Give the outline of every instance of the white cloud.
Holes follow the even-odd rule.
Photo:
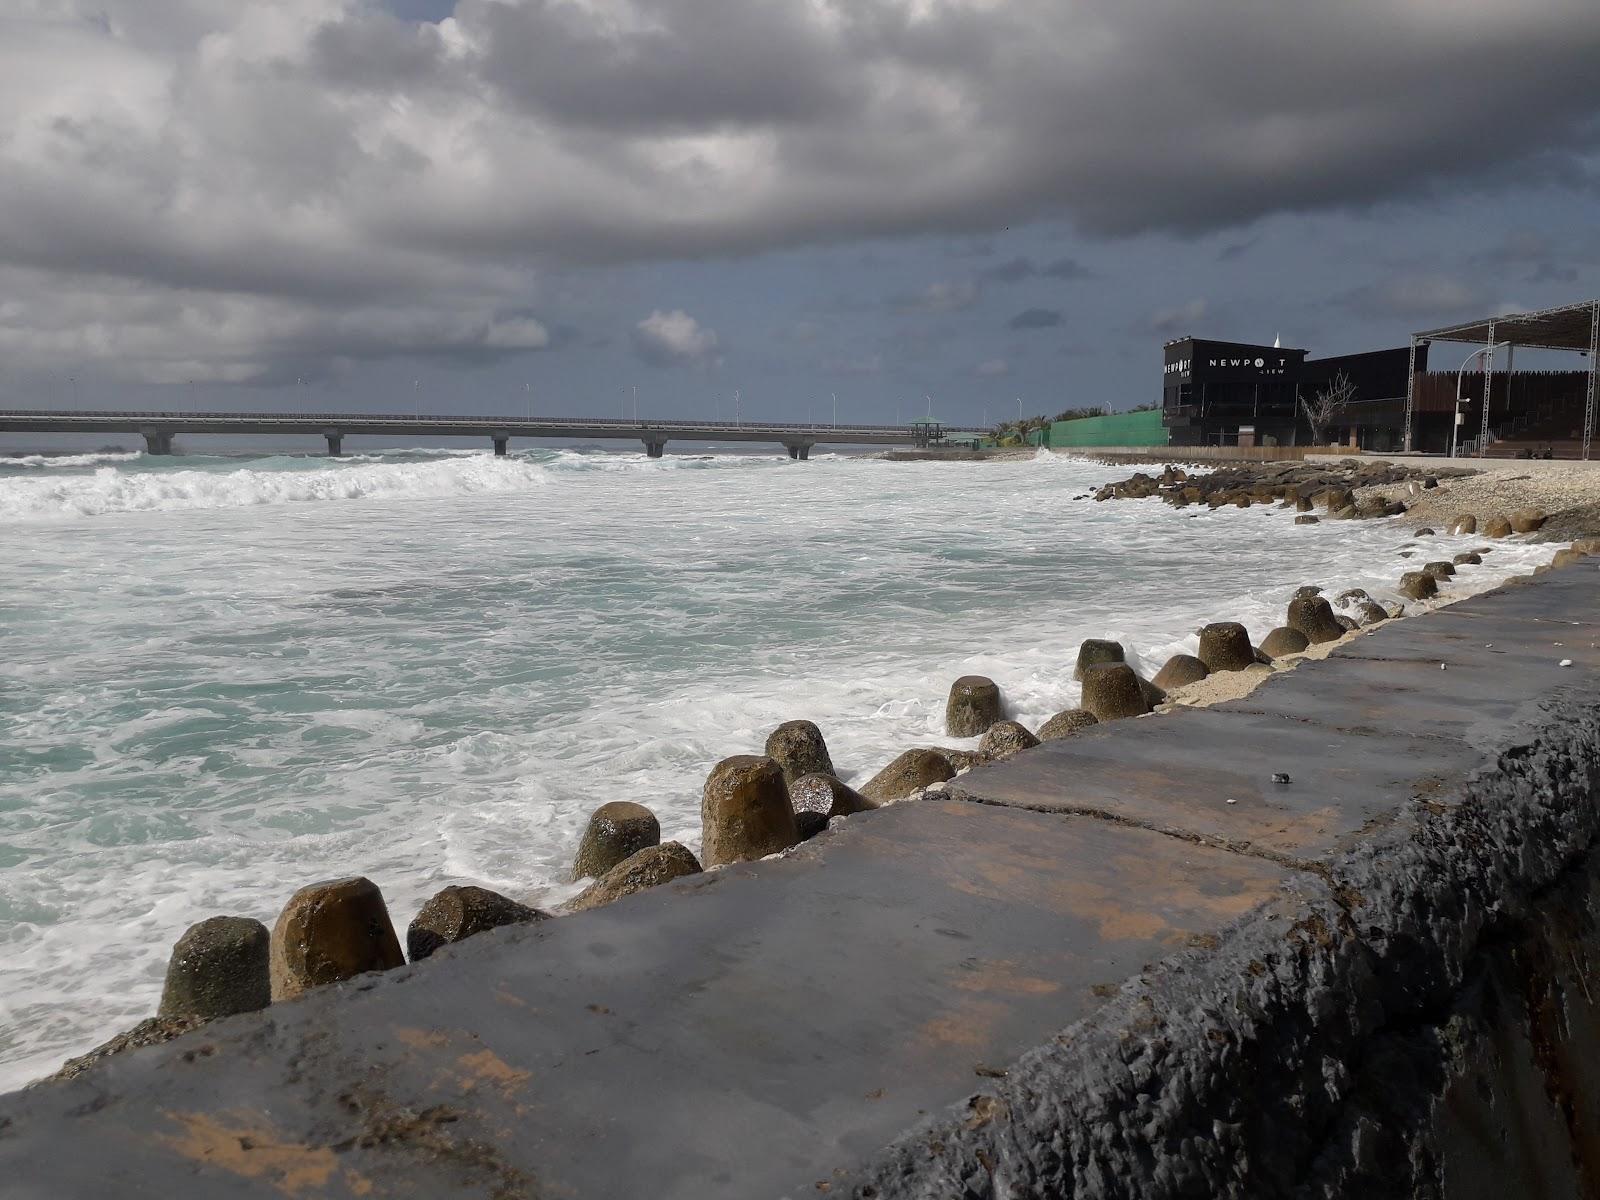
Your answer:
[[[981,291],[977,283],[970,281],[936,281],[916,294],[899,298],[894,301],[895,306],[904,312],[937,314],[963,310],[972,307],[980,297]]]
[[[486,330],[483,342],[485,346],[503,349],[533,350],[547,348],[551,340],[544,324],[530,318],[495,320]]]
[[[980,363],[975,369],[975,373],[982,377],[1001,377],[1010,374],[1010,365],[1007,359],[999,358],[993,358]]]
[[[1204,298],[1197,298],[1177,307],[1159,310],[1152,315],[1149,324],[1152,331],[1165,334],[1186,333],[1206,316],[1209,308]]]
[[[656,365],[675,365],[682,364],[705,365],[713,360],[718,348],[718,337],[714,330],[702,326],[681,308],[668,312],[655,310],[635,326],[633,337],[635,349],[641,358]]]

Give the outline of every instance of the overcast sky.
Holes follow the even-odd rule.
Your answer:
[[[1600,293],[1600,3],[1583,0],[1343,0],[1315,5],[1266,0],[95,0],[0,0],[0,404],[425,407],[441,411],[621,413],[636,386],[644,413],[696,416],[727,412],[736,388],[750,417],[814,416],[886,421],[924,409],[953,422],[1103,403],[1122,408],[1158,398],[1162,340],[1186,333],[1342,352],[1403,343],[1410,331],[1507,307],[1539,307]]]

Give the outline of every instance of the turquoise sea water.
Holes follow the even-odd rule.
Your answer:
[[[759,750],[772,725],[801,716],[821,724],[842,774],[860,783],[906,746],[940,741],[943,707],[949,682],[967,672],[994,676],[1018,718],[1034,726],[1077,699],[1070,667],[1082,637],[1117,637],[1152,672],[1208,619],[1239,619],[1264,636],[1299,583],[1384,591],[1399,575],[1410,526],[1392,521],[1295,526],[1280,510],[1179,511],[1157,503],[1074,499],[1118,471],[1055,457],[1001,464],[897,464],[858,458],[707,457],[537,451],[503,460],[472,452],[410,452],[345,459],[92,457],[0,460],[0,1037],[0,1087],[18,1085],[153,1011],[170,943],[194,920],[224,911],[272,921],[286,896],[307,881],[361,872],[380,883],[401,929],[424,898],[449,882],[476,882],[540,903],[574,891],[565,874],[587,813],[609,799],[641,800],[659,813],[665,835],[698,848],[699,785],[718,758]],[[1504,545],[1452,585],[1470,591],[1549,559],[1554,547]],[[1466,549],[1471,539],[1436,538],[1429,558]]]

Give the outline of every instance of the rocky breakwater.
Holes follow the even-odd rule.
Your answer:
[[[1230,464],[1208,472],[1194,473],[1170,464],[1155,476],[1139,471],[1124,480],[1108,483],[1093,493],[1096,500],[1158,498],[1177,507],[1241,508],[1275,504],[1306,516],[1320,510],[1326,516],[1340,519],[1397,516],[1409,511],[1407,499],[1438,487],[1441,480],[1462,477],[1474,473],[1468,468],[1423,469],[1384,462],[1349,459],[1330,464],[1294,462]],[[1395,494],[1368,494],[1363,489],[1399,489]]]
[[[1588,501],[1551,513],[1534,503],[1513,503],[1531,493],[1508,488],[1531,477],[1506,475],[1506,468],[1420,467],[1378,459],[1349,458],[1328,462],[1238,463],[1200,474],[1169,464],[1157,475],[1142,472],[1104,485],[1093,493],[1095,500],[1158,499],[1179,509],[1197,506],[1212,510],[1269,505],[1293,514],[1295,523],[1315,524],[1324,519],[1345,520],[1430,517],[1454,536],[1476,533],[1490,541],[1518,536],[1547,540],[1581,539],[1600,526],[1600,473],[1584,471]],[[1263,641],[1267,653],[1294,653],[1301,637],[1312,645],[1333,640],[1342,632],[1395,615],[1363,594],[1350,611],[1321,613],[1322,600],[1309,599]],[[1460,565],[1481,565],[1487,547],[1456,555],[1452,561],[1432,560],[1401,574],[1393,589],[1406,600],[1431,602]],[[1434,526],[1418,522],[1414,536],[1419,541],[1436,535]],[[1414,558],[1419,551],[1407,548],[1399,557]],[[1570,491],[1558,494],[1570,501]]]
[[[1404,501],[1413,520],[1456,534],[1472,534],[1491,539],[1521,534],[1533,540],[1567,542],[1584,537],[1600,527],[1600,472],[1592,464],[1577,462],[1520,463],[1512,460],[1474,460],[1474,473],[1469,476],[1441,477],[1439,488],[1411,491],[1407,483],[1387,483],[1371,489],[1372,502]]]

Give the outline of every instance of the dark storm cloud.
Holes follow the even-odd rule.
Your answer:
[[[318,77],[332,85],[380,90],[421,86],[441,77],[443,66],[443,44],[437,26],[381,11],[361,12],[322,25],[310,36],[308,67]]]
[[[1151,332],[1168,336],[1191,333],[1196,324],[1207,316],[1208,306],[1204,298],[1198,298],[1180,306],[1159,310],[1151,315],[1148,325]]]
[[[1547,283],[1574,284],[1580,279],[1580,273],[1576,267],[1545,262],[1537,265],[1527,276],[1527,282],[1536,284]]]
[[[1029,308],[1019,313],[1007,322],[1007,328],[1014,330],[1032,330],[1056,327],[1062,324],[1063,314],[1057,310],[1042,308]]]
[[[1059,280],[1073,280],[1093,277],[1092,273],[1075,259],[1065,256],[1043,266],[1037,265],[1030,257],[1018,256],[981,272],[980,277],[983,281],[997,283],[1018,283],[1029,279],[1040,278]]]
[[[831,121],[859,105],[860,80],[834,65],[834,41],[804,14],[806,9],[783,0],[681,0],[671,5],[642,5],[637,24],[597,19],[594,11],[559,0],[528,0],[520,5],[494,0],[462,0],[457,17],[482,33],[481,77],[530,112],[571,126],[637,134],[688,129],[705,132],[721,126],[780,126]]]
[[[1041,274],[1048,278],[1060,280],[1073,280],[1093,278],[1095,273],[1071,257],[1062,257],[1042,268]]]
[[[1001,283],[1016,283],[1035,276],[1038,272],[1031,259],[1024,257],[1016,257],[994,267],[984,270],[979,276],[986,281]]]
[[[289,5],[237,5],[215,0],[59,0],[0,17],[0,269],[80,297],[79,306],[42,306],[86,327],[24,326],[0,296],[0,343],[41,361],[116,344],[139,320],[142,287],[180,301],[188,326],[170,336],[175,365],[211,348],[248,370],[281,345],[276,326],[237,321],[237,308],[258,301],[295,328],[337,298],[362,312],[379,345],[459,345],[472,322],[492,330],[529,303],[543,264],[718,256],[858,237],[940,233],[971,247],[1017,223],[1060,218],[1085,235],[1214,232],[1276,213],[1343,209],[1538,180],[1555,189],[1593,190],[1600,131],[1600,7],[1591,0],[1366,0],[1287,6],[1267,0],[1069,6],[1057,0],[815,0],[463,0],[451,11],[444,0],[305,0]],[[975,303],[981,285],[1088,277],[1072,258],[1045,265],[1021,257],[906,299],[906,311],[947,312]],[[1451,297],[1419,286],[1347,298],[1368,311],[1437,308]],[[1522,270],[1554,279],[1563,262],[1540,258]]]
[[[1420,271],[1403,273],[1352,291],[1335,301],[1357,316],[1413,321],[1435,318],[1442,320],[1485,315],[1493,306],[1484,288],[1475,280],[1445,273]]]
[[[1498,278],[1515,271],[1523,281],[1530,284],[1553,283],[1567,285],[1576,283],[1600,263],[1600,252],[1588,241],[1578,244],[1561,243],[1543,231],[1525,230],[1510,231],[1502,240],[1472,257],[1472,265],[1474,272],[1482,272],[1490,278]]]

